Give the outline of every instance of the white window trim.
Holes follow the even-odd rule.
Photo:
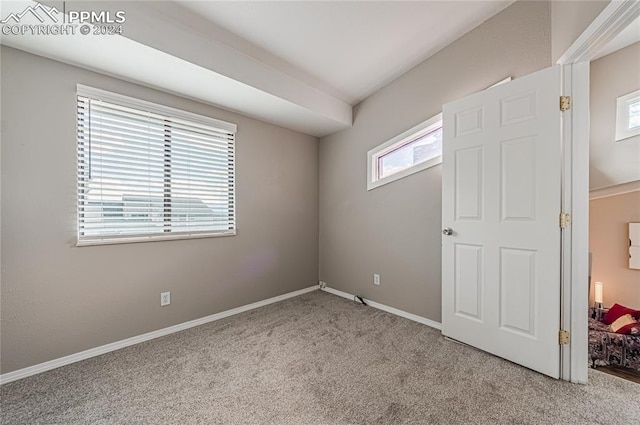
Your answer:
[[[377,166],[378,158],[413,140],[422,134],[431,132],[442,126],[442,112],[380,145],[368,151],[367,156],[367,190],[371,190],[378,187],[403,178],[439,164],[442,162],[442,155],[438,156],[381,179],[377,179]]]
[[[615,141],[620,141],[635,136],[640,135],[640,127],[629,129],[629,105],[638,101],[640,101],[640,89],[617,98],[616,109],[616,130]]]
[[[76,247],[94,246],[123,244],[140,243],[155,242],[177,240],[200,239],[235,236],[238,234],[236,229],[223,232],[214,233],[206,232],[184,232],[182,233],[176,232],[170,235],[151,235],[129,236],[115,236],[108,239],[77,240]]]
[[[101,100],[136,109],[143,109],[149,112],[172,116],[172,117],[184,119],[225,130],[233,132],[237,132],[237,125],[223,121],[178,109],[111,92],[79,84],[77,84],[77,95],[87,97],[96,100]]]
[[[178,109],[119,94],[80,84],[77,84],[76,95],[96,100],[100,100],[131,108],[168,116],[177,119],[182,119],[234,133],[238,132],[235,124]],[[76,213],[77,228],[76,247],[103,245],[137,243],[174,240],[196,239],[218,237],[237,236],[237,229],[238,215],[236,210],[233,215],[235,224],[233,230],[212,232],[208,231],[195,231],[173,232],[169,234],[144,234],[132,236],[128,235],[118,236],[110,236],[105,238],[97,237],[90,239],[81,239],[79,232],[79,214]],[[236,194],[234,190],[233,197],[233,204],[235,205]],[[235,176],[235,160],[232,172]],[[76,172],[79,165],[76,164]]]

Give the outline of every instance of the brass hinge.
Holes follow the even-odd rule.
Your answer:
[[[562,111],[566,111],[570,109],[571,109],[571,97],[569,96],[560,96],[560,110]]]
[[[571,217],[569,213],[561,213],[559,219],[560,228],[563,229],[568,227],[571,223]]]
[[[564,345],[569,344],[570,340],[570,334],[568,331],[560,329],[559,332],[558,337],[559,345]]]

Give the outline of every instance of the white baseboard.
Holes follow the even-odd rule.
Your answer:
[[[264,300],[218,313],[172,326],[104,345],[42,363],[0,375],[0,385],[4,384],[70,364],[120,349],[174,333],[211,322],[261,307],[290,298],[320,289],[318,285],[314,286],[291,292]]]
[[[365,299],[368,305],[374,308],[408,319],[431,327],[439,330],[443,329],[441,323],[410,313],[373,301]],[[354,300],[354,295],[326,286],[320,289],[327,292],[350,300]]]

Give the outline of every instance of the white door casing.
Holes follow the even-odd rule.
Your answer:
[[[448,104],[443,107],[444,132],[443,153],[443,229],[452,228],[452,235],[442,235],[442,331],[444,335],[558,379],[560,371],[560,352],[558,342],[560,319],[560,232],[559,222],[561,191],[561,114],[559,107],[561,76],[558,65]]]
[[[588,324],[586,319],[588,308],[588,288],[586,284],[588,275],[588,260],[589,188],[588,184],[589,164],[589,63],[600,51],[624,29],[640,16],[640,3],[636,0],[621,0],[608,3],[602,11],[557,61],[563,68],[564,95],[570,95],[572,99],[572,109],[563,114],[565,157],[565,171],[563,181],[564,190],[565,210],[572,214],[571,225],[564,231],[563,256],[565,260],[563,291],[563,328],[571,330],[571,341],[569,345],[564,345],[562,379],[585,384],[588,380]]]

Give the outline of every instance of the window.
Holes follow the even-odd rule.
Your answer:
[[[617,99],[616,118],[616,133],[615,140],[618,141],[635,136],[640,135],[640,90],[636,91],[620,97]]]
[[[85,245],[229,235],[235,235],[235,125],[163,106],[79,85],[77,100],[77,135],[78,245]]]
[[[422,123],[369,151],[367,155],[368,165],[368,180],[367,189],[370,190],[396,180],[441,163],[442,159],[442,113]]]

